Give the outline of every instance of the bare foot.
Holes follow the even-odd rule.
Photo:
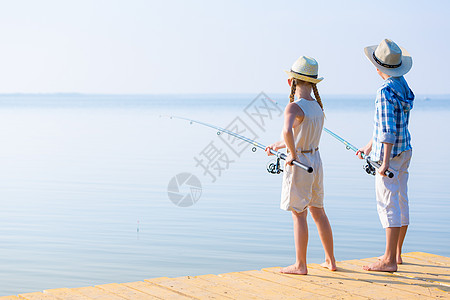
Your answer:
[[[327,268],[332,271],[336,271],[337,268],[336,267],[335,261],[331,262],[332,261],[326,261],[321,264],[322,267]]]
[[[302,266],[299,266],[294,264],[287,267],[280,269],[280,273],[288,274],[305,275],[307,274],[307,269],[306,265]]]
[[[394,262],[389,262],[383,259],[381,259],[369,265],[365,266],[363,266],[363,269],[367,271],[374,271],[389,272],[393,272],[397,271],[397,264]]]
[[[397,264],[402,264],[403,262],[401,255],[397,257]],[[384,255],[381,256],[380,257],[379,255],[378,260],[382,260],[384,259]]]

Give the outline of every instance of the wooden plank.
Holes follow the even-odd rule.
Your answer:
[[[419,259],[412,257],[403,257],[403,264],[399,265],[400,268],[405,265],[417,266],[419,268],[418,271],[427,271],[422,269],[422,268],[426,267],[431,269],[433,273],[449,276],[450,276],[450,265],[448,266],[445,265],[441,263],[438,263],[421,259]]]
[[[231,273],[227,273],[218,275],[227,278],[231,278],[255,287],[260,290],[260,295],[266,295],[270,297],[275,297],[272,299],[292,299],[292,297],[295,297],[303,299],[313,299],[317,300],[318,295],[312,293],[287,286],[253,277],[253,278],[240,272],[235,272]]]
[[[113,294],[117,295],[126,299],[135,300],[157,299],[159,299],[158,298],[131,288],[124,285],[119,284],[115,283],[100,285],[96,286],[97,287]]]
[[[413,291],[419,294],[427,295],[431,297],[447,297],[450,291],[450,287],[443,286],[438,283],[428,281],[420,280],[411,276],[405,276],[395,272],[394,273],[374,272],[363,271],[361,267],[367,263],[363,261],[353,260],[355,261],[348,261],[340,262],[339,264],[348,269],[369,274],[373,276],[387,276],[390,283],[399,283],[398,289],[406,289],[409,291]],[[425,289],[419,288],[421,287]]]
[[[92,298],[72,290],[68,288],[60,288],[56,289],[52,289],[44,290],[44,293],[47,294],[54,296],[60,299],[69,300],[92,300]]]
[[[410,252],[408,253],[404,253],[403,252],[402,257],[410,257],[418,259],[426,260],[427,261],[432,262],[435,264],[442,264],[448,266],[446,267],[450,267],[450,258],[438,255],[422,252]]]
[[[189,284],[203,290],[216,294],[220,295],[226,298],[230,298],[234,299],[243,298],[243,296],[240,290],[236,289],[236,287],[225,286],[220,284],[216,282],[204,280],[200,278],[201,276],[188,276],[183,278],[187,284]],[[255,299],[251,296],[249,297]],[[220,276],[215,276],[218,277]]]
[[[405,258],[405,263],[399,266],[397,271],[395,274],[416,279],[439,283],[441,285],[450,287],[450,274],[445,274],[449,272],[446,267],[436,268],[436,266],[425,266],[417,264],[409,264]],[[366,262],[366,264],[374,262],[378,259],[376,258],[369,259],[364,259],[360,261]]]
[[[217,293],[205,290],[194,285],[191,285],[193,281],[189,275],[188,277],[170,278],[164,278],[148,279],[144,281],[149,282],[158,285],[177,292],[189,297],[196,299],[222,299],[226,297]]]
[[[382,272],[371,272],[363,270],[361,267],[367,263],[357,260],[349,261],[339,262],[338,265],[340,271],[344,276],[348,276],[352,278],[369,281],[379,285],[393,288],[399,290],[395,293],[408,294],[413,293],[409,296],[413,298],[422,297],[427,297],[438,298],[447,296],[449,295],[445,292],[436,288],[439,285],[433,284],[420,284],[424,282],[409,278],[396,275],[396,273]]]
[[[208,274],[208,275],[197,276],[197,278],[212,283],[219,284],[228,288],[234,289],[240,293],[242,299],[271,299],[261,294],[260,290],[246,284],[233,279],[227,278],[222,277],[217,275]]]
[[[364,297],[353,294],[349,291],[336,289],[329,287],[325,284],[311,283],[307,277],[305,281],[305,276],[286,276],[280,273],[278,274],[273,273],[264,271],[247,271],[242,273],[262,279],[296,288],[304,290],[311,293],[316,294],[318,298],[329,297],[329,298],[348,299],[368,299],[368,297]]]
[[[50,294],[45,294],[41,292],[32,292],[34,293],[30,293],[20,294],[18,295],[20,299],[33,300],[62,300]]]
[[[72,288],[71,290],[77,293],[80,293],[92,299],[99,300],[123,300],[124,298],[108,292],[102,289],[96,287],[90,286],[91,287]]]
[[[303,283],[304,281],[315,284],[321,286],[332,288],[344,292],[349,292],[353,295],[362,297],[371,298],[371,295],[369,295],[365,292],[360,293],[356,292],[360,289],[364,291],[370,288],[370,284],[366,282],[349,279],[348,277],[343,276],[338,272],[334,272],[331,274],[325,274],[322,272],[312,269],[308,269],[308,275],[304,276],[295,275],[287,274],[283,274],[279,272],[280,268],[267,268],[261,269],[266,272],[270,272],[282,276],[289,277],[294,279],[299,280]]]
[[[423,273],[432,274],[439,277],[442,277],[442,279],[450,279],[450,267],[445,266],[441,264],[434,264],[430,262],[409,257],[405,257],[403,264],[398,265],[398,269],[414,269],[416,273]],[[366,263],[372,263],[378,260],[378,258],[367,258],[359,260]]]
[[[313,268],[314,264],[308,264],[308,275],[302,277],[308,278],[311,282],[315,282],[330,287],[341,290],[348,291],[351,293],[356,295],[373,299],[409,299],[406,297],[397,297],[396,293],[397,290],[387,287],[376,285],[370,282],[356,279],[345,276],[342,271],[334,272],[330,272],[319,265],[315,265],[319,268]],[[270,271],[275,273],[279,273],[279,268],[268,268],[263,271]],[[282,274],[285,276],[300,276],[298,275]]]
[[[137,282],[123,283],[123,285],[125,285],[129,287],[137,290],[154,296],[163,299],[193,299],[191,298],[183,295],[172,290],[167,289],[144,281],[141,281]]]

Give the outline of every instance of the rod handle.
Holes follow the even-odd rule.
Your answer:
[[[372,161],[370,158],[366,157],[365,157],[368,162],[377,168],[377,169],[381,167],[381,165],[376,162]],[[394,177],[394,173],[389,170],[386,170],[385,173],[386,176],[388,176],[388,178],[392,178]]]
[[[303,164],[295,160],[291,163],[305,170],[309,173],[311,173],[313,172],[313,168],[309,166]],[[270,152],[275,155],[279,156],[281,159],[286,160],[287,156],[286,154],[279,152],[276,151],[272,149],[270,149]]]
[[[394,177],[394,173],[390,172],[392,171],[386,170],[385,172],[385,176],[386,174],[389,178],[393,178]]]

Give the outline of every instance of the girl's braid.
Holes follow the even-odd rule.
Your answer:
[[[297,82],[295,78],[292,78],[291,85],[291,92],[289,98],[290,98],[290,102],[294,102],[295,99],[294,98],[296,90]]]
[[[316,100],[322,109],[323,111],[323,105],[318,91],[317,87],[315,83],[313,83],[312,86],[313,90]]]

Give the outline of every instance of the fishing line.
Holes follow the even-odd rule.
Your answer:
[[[166,116],[171,119],[173,118],[178,119],[185,120],[190,122],[190,124],[196,123],[217,130],[217,134],[225,133],[235,137],[244,141],[252,145],[253,145],[252,150],[254,152],[259,148],[265,151],[266,146],[262,144],[251,139],[228,130],[214,125],[199,121],[182,117],[176,116]],[[277,164],[270,164],[267,169],[269,173],[278,174],[282,171],[280,167],[280,159],[286,160],[287,155],[281,152],[273,150],[274,149],[269,149],[270,153],[277,157]],[[313,173],[313,168],[295,160],[291,162],[292,164],[305,170],[309,173]]]

